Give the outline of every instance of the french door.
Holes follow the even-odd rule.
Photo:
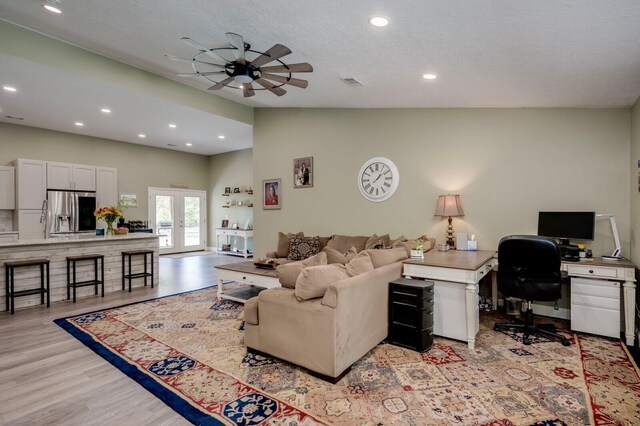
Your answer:
[[[149,213],[150,225],[159,236],[160,254],[165,254],[201,250],[206,248],[206,191],[154,188],[149,188]]]

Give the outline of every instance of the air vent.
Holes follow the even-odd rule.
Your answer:
[[[174,147],[178,146],[175,144],[166,144],[169,146]]]
[[[24,119],[23,117],[19,117],[8,115],[4,115],[3,117],[8,119],[15,120],[23,121]]]
[[[342,81],[351,86],[364,86],[364,84],[360,81],[358,79],[354,78],[350,77],[352,78],[341,78]]]

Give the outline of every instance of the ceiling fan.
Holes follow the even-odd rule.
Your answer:
[[[278,96],[284,95],[287,91],[281,87],[285,84],[301,88],[308,87],[308,81],[292,77],[292,73],[313,72],[312,66],[306,63],[287,64],[280,59],[291,53],[290,49],[283,45],[276,44],[265,52],[252,50],[250,44],[246,43],[241,35],[229,32],[225,34],[231,46],[209,49],[188,37],[181,37],[182,42],[199,51],[191,59],[168,55],[164,55],[170,60],[191,63],[194,72],[176,74],[181,77],[190,77],[203,78],[215,84],[206,90],[218,90],[226,87],[243,90],[244,97],[254,96],[256,90],[267,90]],[[226,52],[233,54],[233,59],[228,59],[223,56]],[[268,66],[263,66],[274,61],[279,64]],[[251,83],[256,83],[263,88],[255,88]],[[247,56],[256,56],[250,61]]]

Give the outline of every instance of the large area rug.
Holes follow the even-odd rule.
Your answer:
[[[526,347],[513,336],[492,331],[492,323],[504,319],[498,315],[482,315],[476,350],[470,352],[465,344],[440,338],[430,351],[422,354],[387,344],[380,344],[355,364],[351,372],[335,386],[310,376],[304,369],[279,360],[247,354],[243,342],[243,304],[217,300],[215,288],[201,290],[57,320],[59,325],[192,422],[205,425],[220,424],[245,425],[375,424],[394,425],[640,425],[640,373],[620,341],[579,334],[571,335],[571,347],[564,347],[558,343],[541,341]]]

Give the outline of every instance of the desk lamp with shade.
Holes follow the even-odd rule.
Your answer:
[[[455,249],[455,245],[453,237],[454,236],[454,232],[452,224],[452,217],[463,216],[464,214],[459,195],[447,194],[449,195],[440,195],[437,202],[437,206],[435,211],[434,216],[448,217],[447,238],[446,243],[451,249]]]

